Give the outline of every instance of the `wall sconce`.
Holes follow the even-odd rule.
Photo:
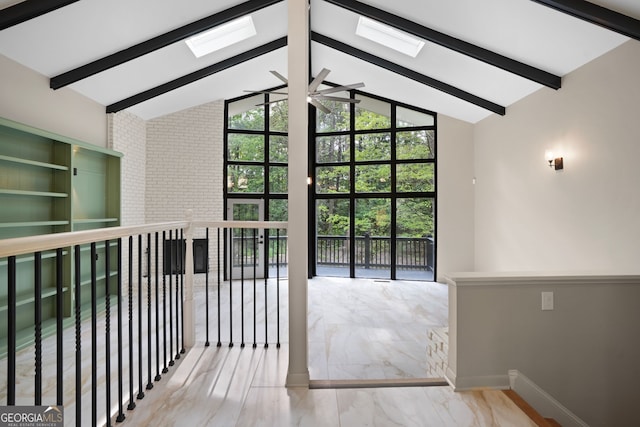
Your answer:
[[[307,185],[312,185],[313,181],[311,177],[307,177]]]
[[[546,151],[545,156],[546,160],[548,161],[549,167],[554,167],[556,171],[557,170],[562,170],[563,168],[563,157],[555,157],[552,151]]]

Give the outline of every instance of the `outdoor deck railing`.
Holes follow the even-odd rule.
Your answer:
[[[434,263],[434,240],[430,237],[415,238],[405,237],[396,237],[396,268],[403,270],[424,270],[433,271]],[[369,269],[384,268],[389,268],[392,262],[391,257],[391,237],[371,236],[365,234],[364,236],[355,236],[355,266]],[[317,250],[316,255],[317,265],[342,267],[349,266],[349,238],[345,236],[337,236],[325,235],[317,237]],[[270,236],[269,251],[269,265],[286,262],[287,258],[286,249],[286,236]],[[277,239],[281,242],[278,247],[284,248],[284,252],[276,250]]]

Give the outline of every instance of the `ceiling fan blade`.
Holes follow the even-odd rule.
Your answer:
[[[330,72],[330,70],[323,68],[320,72],[313,80],[309,85],[308,90],[309,93],[312,93],[316,91],[316,90],[324,80]]]
[[[310,99],[310,101],[309,102],[315,107],[327,114],[331,113],[331,110],[330,110],[315,99]]]
[[[310,94],[312,95],[323,94],[327,94],[344,91],[354,89],[360,88],[366,86],[362,82],[353,84],[334,87],[317,91],[316,91]]]
[[[276,71],[272,70],[270,72],[276,77],[280,80],[284,82],[286,84],[288,84],[288,82],[287,78],[286,78]]]
[[[288,93],[287,92],[269,91],[250,90],[249,90],[244,90],[244,92],[260,94],[271,94],[288,95]]]
[[[255,106],[260,106],[269,105],[271,104],[280,102],[288,100],[286,99],[288,98],[284,98],[276,100],[275,100],[263,103],[255,104]]]
[[[353,103],[355,104],[360,103],[361,99],[356,99],[340,97],[317,95],[318,96],[313,96],[313,99],[322,100],[332,101],[343,102]]]

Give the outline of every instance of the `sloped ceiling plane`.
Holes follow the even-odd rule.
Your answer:
[[[365,91],[473,123],[493,114],[508,114],[508,106],[539,89],[561,90],[563,76],[632,38],[640,41],[640,3],[635,0],[600,0],[595,3],[579,0],[401,0],[397,1],[310,0],[311,79],[325,68],[330,69],[332,83],[366,82]],[[127,110],[146,120],[212,101],[242,96],[246,88],[265,90],[283,83],[268,71],[287,69],[287,0],[216,1],[128,0],[26,0],[21,2],[0,0],[0,54],[5,56],[49,78],[52,91],[67,87],[105,106],[106,113]],[[190,51],[184,40],[244,16],[252,16],[256,35],[199,58]],[[356,34],[356,26],[365,17],[421,40],[422,48],[414,58]]]

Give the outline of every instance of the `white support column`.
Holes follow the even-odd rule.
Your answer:
[[[309,0],[288,0],[288,103],[289,107],[288,126],[289,131],[288,144],[288,247],[289,259],[288,267],[289,285],[289,365],[286,383],[287,387],[309,387],[307,325],[307,296],[308,290],[307,269],[308,255],[307,203],[308,125],[308,110],[307,97],[309,78]]]
[[[189,348],[194,346],[195,342],[195,314],[193,304],[194,261],[193,256],[193,210],[186,210],[185,219],[188,223],[185,232],[185,244],[186,248],[185,253],[185,283],[183,307],[184,313],[184,339],[185,347]]]

